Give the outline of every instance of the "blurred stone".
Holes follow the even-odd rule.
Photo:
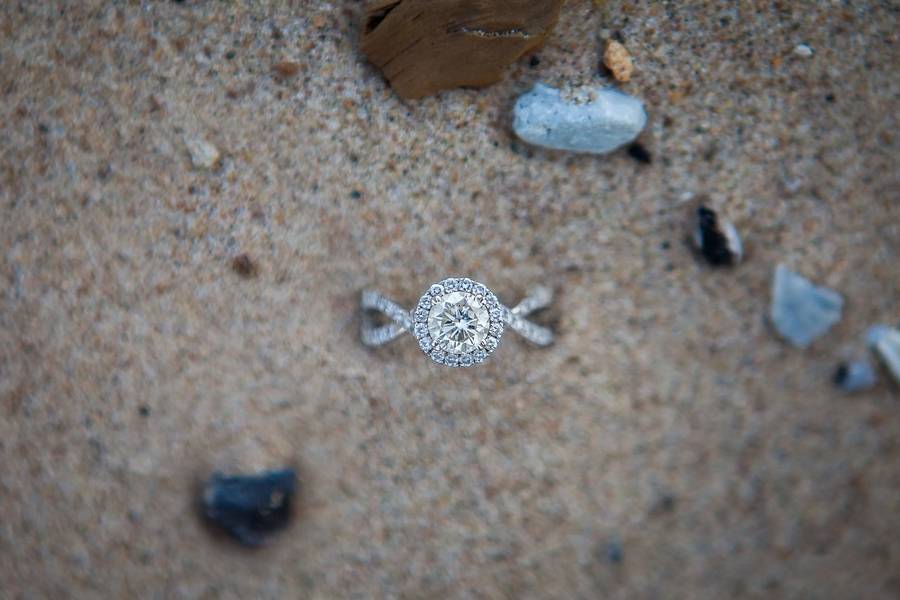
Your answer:
[[[743,253],[743,247],[741,239],[736,229],[730,221],[720,218],[715,211],[704,206],[700,206],[697,210],[697,220],[693,237],[695,248],[702,254],[709,264],[716,266],[734,266],[742,261]]]
[[[834,375],[833,380],[836,386],[846,392],[856,392],[868,390],[875,386],[877,381],[877,377],[874,369],[870,363],[866,361],[852,361],[854,362],[844,363],[839,366]]]
[[[812,56],[813,52],[812,48],[805,44],[799,44],[794,47],[793,52],[798,57],[807,58]]]
[[[220,156],[219,150],[215,146],[204,139],[199,137],[191,137],[185,136],[184,140],[194,166],[198,168],[212,168],[218,163]]]
[[[633,97],[611,88],[584,86],[563,91],[538,83],[534,88],[519,98],[514,109],[514,129],[518,137],[531,144],[553,149],[599,154],[607,153],[634,140],[645,126],[647,117],[641,102]]]
[[[783,265],[778,265],[774,275],[771,314],[771,320],[779,334],[794,346],[804,348],[823,335],[842,318],[843,298],[837,293],[829,289],[816,286],[801,276],[789,270]]]
[[[254,475],[223,475],[215,472],[206,484],[202,498],[206,517],[224,530],[244,546],[259,546],[272,533],[285,527],[290,519],[290,509],[296,486],[296,475],[292,468],[262,472]]]
[[[900,330],[885,326],[873,326],[867,332],[867,344],[874,350],[893,377],[896,382],[900,383]]]

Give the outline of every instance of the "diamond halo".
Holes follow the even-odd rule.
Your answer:
[[[432,285],[419,301],[413,312],[414,321],[413,332],[418,340],[420,348],[435,362],[452,367],[466,367],[481,363],[497,348],[504,329],[503,311],[495,295],[484,285],[467,278],[450,278]]]

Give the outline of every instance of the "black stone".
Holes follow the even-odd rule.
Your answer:
[[[635,142],[628,147],[627,152],[630,157],[639,162],[645,164],[652,164],[652,155],[641,143]]]
[[[843,387],[849,377],[850,373],[849,366],[845,363],[841,363],[838,367],[833,375],[832,380],[835,385],[839,387]]]
[[[697,239],[699,251],[712,266],[732,266],[738,262],[739,257],[731,246],[727,237],[721,227],[716,212],[704,206],[700,206],[697,211],[697,224],[698,232]]]
[[[259,546],[272,533],[284,528],[290,521],[291,505],[297,486],[296,475],[294,469],[281,469],[250,475],[223,475],[215,472],[206,484],[202,499],[205,516],[211,522],[223,529],[240,543],[246,546]]]

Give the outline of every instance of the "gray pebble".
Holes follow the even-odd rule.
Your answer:
[[[290,520],[292,500],[297,487],[295,471],[291,469],[281,469],[248,475],[223,475],[215,472],[207,482],[203,494],[202,501],[206,517],[224,530],[240,543],[246,546],[257,546],[263,543],[269,534],[285,527]]]
[[[537,83],[534,88],[519,98],[514,109],[514,131],[521,139],[531,144],[553,149],[585,153],[604,154],[612,151],[634,140],[645,126],[647,117],[641,102],[633,97],[611,88],[586,86],[564,91]]]
[[[209,169],[215,167],[221,157],[218,148],[201,137],[193,137],[185,136],[184,141],[190,155],[193,164],[196,168]]]
[[[841,295],[827,288],[816,286],[801,276],[791,271],[783,265],[778,265],[774,275],[771,311],[771,321],[780,335],[794,346],[804,348],[808,346],[816,339],[823,335],[842,318],[843,300]]]
[[[835,385],[845,392],[858,392],[868,390],[875,386],[877,379],[876,372],[870,363],[866,361],[855,361],[841,364],[836,371],[833,378]]]

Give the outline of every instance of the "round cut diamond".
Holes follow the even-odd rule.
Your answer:
[[[496,348],[504,327],[503,313],[498,311],[499,305],[495,296],[483,285],[466,278],[449,278],[431,286],[411,313],[415,323],[410,324],[422,350],[438,363],[454,367],[466,367],[482,363]]]
[[[487,308],[476,300],[472,294],[454,290],[433,303],[428,314],[428,331],[437,346],[452,354],[468,354],[480,346],[488,334],[490,326],[490,318]]]

